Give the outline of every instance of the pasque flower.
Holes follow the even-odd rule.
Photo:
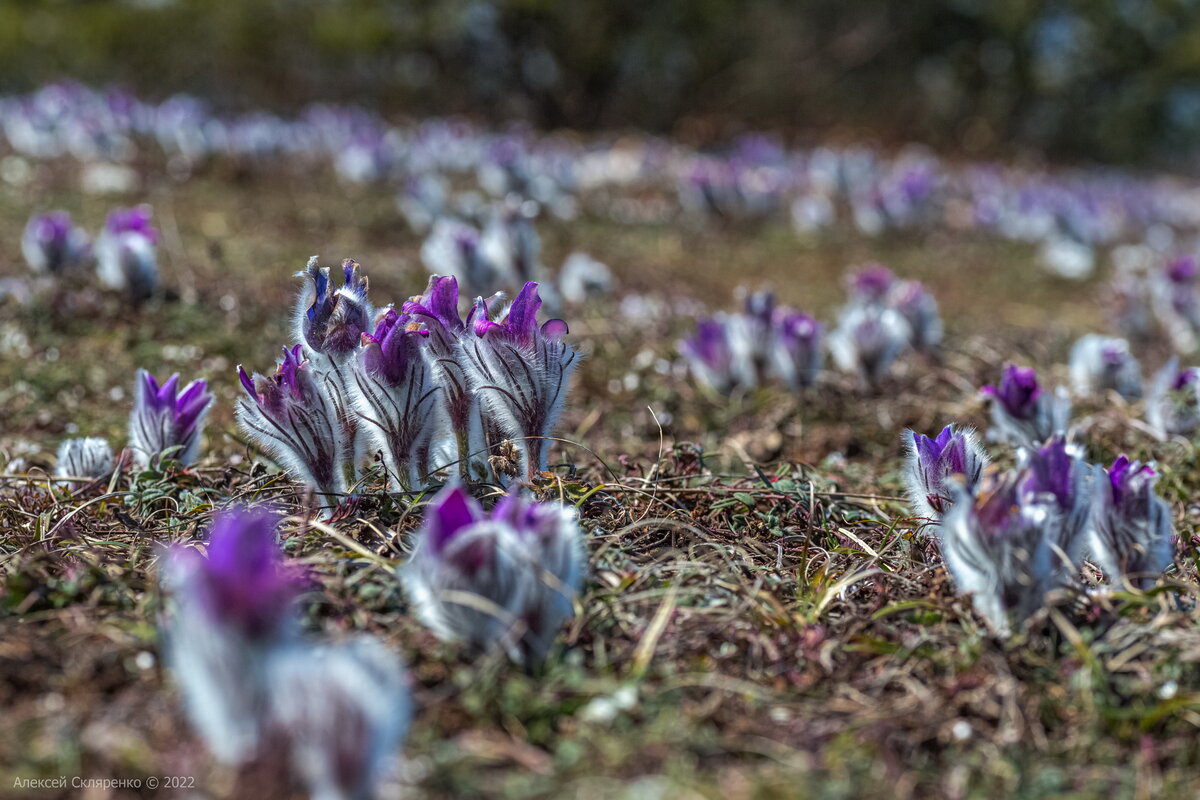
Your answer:
[[[1004,369],[998,386],[984,386],[981,391],[990,400],[992,421],[992,435],[1018,446],[1037,447],[1055,434],[1065,433],[1070,411],[1070,401],[1062,390],[1051,394],[1044,391],[1039,384],[1035,370],[1009,364]]]
[[[1045,594],[1053,585],[1058,570],[1051,543],[1056,540],[1061,524],[1060,512],[1052,496],[1026,494],[1020,489],[1021,472],[988,474],[976,497],[960,485],[955,490],[952,504],[941,525],[941,549],[946,566],[959,593],[971,595],[974,607],[996,634],[1004,636],[1010,632],[1012,621],[1020,623],[1042,604]]]
[[[739,290],[743,298],[743,310],[730,314],[719,312],[711,318],[701,319],[693,336],[679,343],[679,349],[697,380],[720,393],[727,394],[735,388],[753,389],[775,378],[790,388],[798,389],[813,385],[823,364],[822,327],[816,320],[802,312],[777,304],[774,293],[767,289],[751,293]]]
[[[1124,578],[1143,588],[1150,586],[1172,564],[1175,538],[1171,510],[1155,490],[1157,475],[1152,465],[1130,460],[1122,454],[1107,470],[1097,466],[1096,502],[1092,505],[1094,515],[1088,541],[1089,556],[1099,565],[1112,583]]]
[[[108,442],[101,438],[90,437],[64,440],[58,448],[54,473],[55,477],[66,478],[98,478],[110,474],[114,467],[114,456]]]
[[[1069,361],[1072,384],[1077,394],[1085,396],[1111,390],[1130,400],[1140,397],[1142,393],[1142,383],[1140,365],[1130,351],[1128,342],[1122,339],[1089,334],[1080,338],[1073,346]]]
[[[874,305],[851,305],[844,310],[835,329],[829,335],[829,346],[834,360],[840,369],[850,372],[858,372],[870,385],[877,385],[887,373],[894,361],[909,345],[911,330],[903,316],[893,309]]]
[[[566,322],[554,318],[539,326],[536,317],[541,304],[536,283],[528,282],[522,289],[506,312],[496,321],[489,319],[487,301],[478,300],[468,319],[468,333],[459,341],[459,354],[471,389],[478,394],[483,406],[505,435],[514,440],[520,448],[526,478],[532,479],[535,472],[546,468],[546,442],[564,406],[577,353],[562,337],[568,332]]]
[[[907,429],[903,435],[906,452],[905,476],[911,508],[916,515],[927,518],[936,523],[948,510],[955,494],[952,476],[961,476],[958,481],[967,494],[973,497],[989,459],[972,429],[946,425],[935,439]]]
[[[775,310],[772,321],[773,339],[770,355],[771,371],[790,389],[799,389],[813,385],[823,365],[822,326],[812,317],[804,313],[781,307]]]
[[[312,800],[355,800],[375,797],[378,780],[386,774],[408,729],[411,712],[407,679],[401,660],[375,637],[363,635],[341,644],[311,644],[303,641],[275,651],[268,665],[272,728],[287,747],[291,774],[300,778]]]
[[[73,225],[69,212],[61,211],[53,211],[46,213],[33,215],[26,226],[21,242],[22,253],[31,270],[39,274],[60,275],[73,268],[81,266],[89,255],[89,239],[83,229]]]
[[[1180,369],[1177,357],[1173,359],[1156,375],[1149,390],[1146,402],[1146,414],[1148,423],[1162,436],[1192,436],[1200,425],[1200,369],[1193,367]]]
[[[1092,468],[1075,454],[1062,436],[1055,436],[1041,448],[1024,452],[1022,460],[1023,477],[1020,487],[1023,496],[1032,502],[1050,501],[1055,505],[1059,524],[1052,542],[1059,566],[1065,570],[1078,572],[1090,525],[1094,478]]]
[[[298,295],[294,318],[294,339],[302,345],[311,370],[333,402],[342,431],[345,464],[355,466],[359,463],[358,421],[352,409],[352,374],[362,336],[372,330],[372,310],[367,298],[368,279],[359,272],[360,264],[346,258],[341,265],[343,285],[335,290],[330,279],[330,268],[318,266],[318,256],[312,256],[304,270],[296,274],[306,283]]]
[[[177,373],[161,384],[146,370],[140,368],[137,372],[134,403],[129,424],[129,443],[135,468],[144,469],[155,455],[171,450],[170,457],[186,467],[196,460],[207,414],[214,398],[203,380],[192,381],[179,392],[179,377]]]
[[[128,209],[117,209],[109,214],[104,228],[95,244],[96,270],[100,282],[108,288],[125,292],[136,301],[147,300],[157,288],[158,276],[156,257],[157,232],[150,224],[151,208],[144,205]]]
[[[336,405],[302,356],[302,345],[297,345],[290,349],[286,348],[273,376],[267,377],[257,374],[252,377],[239,365],[238,374],[247,396],[238,399],[236,412],[239,423],[248,436],[267,451],[292,477],[313,487],[320,494],[331,496],[345,491],[345,440]]]
[[[276,515],[261,509],[236,509],[216,516],[204,558],[191,548],[172,551],[168,560],[164,583],[175,601],[166,621],[165,637],[167,661],[183,694],[189,719],[216,758],[225,763],[245,763],[258,755],[269,709],[267,662],[273,650],[296,635],[294,601],[300,589],[295,576],[285,569],[275,539]]]
[[[379,778],[407,730],[410,705],[402,662],[373,637],[363,636],[341,645],[310,642],[299,635],[296,602],[300,589],[298,576],[284,564],[275,536],[277,516],[264,510],[235,509],[216,516],[205,557],[190,549],[170,552],[163,581],[172,599],[165,622],[166,659],[183,695],[188,718],[217,760],[232,766],[281,759],[315,799],[371,798]]]
[[[504,281],[498,266],[489,259],[480,248],[480,235],[477,229],[461,221],[449,218],[441,218],[434,223],[432,230],[423,243],[420,253],[422,261],[429,272],[436,276],[449,276],[455,278],[459,286],[474,294],[484,295],[492,291]]]
[[[737,381],[733,373],[733,354],[723,314],[718,314],[715,318],[699,319],[694,335],[679,342],[679,350],[687,362],[692,373],[700,383],[721,394],[726,394],[736,385]]]
[[[455,276],[431,276],[424,294],[403,304],[403,313],[423,326],[428,335],[426,347],[432,368],[434,381],[440,390],[439,401],[445,409],[445,415],[454,437],[460,474],[467,480],[483,476],[487,467],[481,464],[480,457],[487,454],[477,395],[470,388],[464,367],[460,360],[459,343],[467,333],[467,328],[459,313],[459,286]]]
[[[390,308],[381,316],[373,334],[364,334],[359,360],[352,374],[352,393],[355,410],[371,447],[381,452],[395,487],[408,490],[424,486],[433,467],[431,457],[434,438],[444,431],[443,404],[433,378],[433,372],[425,351],[428,332],[410,324],[411,319]]]
[[[583,539],[573,513],[555,504],[540,504],[516,496],[503,499],[489,516],[461,487],[451,486],[438,493],[428,511],[411,560],[400,571],[415,613],[443,639],[462,641],[477,651],[501,645],[515,661],[531,664],[543,659],[561,624],[573,614],[572,597],[579,591],[584,569]]]

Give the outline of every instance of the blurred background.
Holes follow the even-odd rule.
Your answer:
[[[915,140],[972,157],[1042,152],[1053,158],[1187,167],[1194,164],[1200,127],[1200,4],[1184,0],[884,0],[783,2],[779,0],[454,0],[432,3],[409,0],[48,0],[0,0],[0,93],[24,92],[66,76],[97,86],[116,83],[151,101],[182,91],[197,94],[225,113],[261,107],[283,112],[316,101],[356,102],[391,116],[466,114],[483,121],[522,119],[545,128],[648,129],[703,146],[749,129],[774,130],[794,142],[868,137],[882,143]]]

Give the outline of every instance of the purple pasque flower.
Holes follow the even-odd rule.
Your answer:
[[[582,537],[573,514],[560,507],[513,498],[502,501],[489,516],[460,486],[444,488],[433,500],[417,538],[414,554],[400,573],[417,616],[443,640],[462,641],[479,652],[500,645],[517,662],[532,664],[543,659],[558,629],[573,613],[572,599],[580,588],[584,566]]]
[[[115,466],[113,452],[107,441],[101,438],[89,437],[64,440],[57,450],[54,476],[60,478],[101,478],[111,473]]]
[[[951,506],[940,526],[942,555],[958,593],[971,595],[974,608],[998,636],[1008,636],[1013,620],[1019,624],[1043,603],[1045,594],[1054,584],[1058,567],[1052,547],[1061,525],[1058,507],[1051,496],[1026,494],[1020,490],[1021,473],[993,473],[987,474],[977,494],[973,495],[961,486],[955,488]]]
[[[893,309],[871,304],[852,304],[842,311],[837,327],[829,335],[829,347],[835,362],[841,370],[858,373],[870,385],[877,386],[893,363],[909,344],[911,329],[902,316]]]
[[[291,775],[299,777],[311,798],[375,798],[379,781],[389,772],[412,719],[407,675],[401,659],[374,636],[362,635],[340,644],[313,644],[298,641],[274,651],[268,664],[271,729],[274,739],[286,749]]]
[[[511,198],[495,211],[484,229],[479,242],[479,251],[485,261],[495,266],[504,286],[510,287],[544,279],[540,258],[541,242],[533,224],[538,212],[538,205],[535,201]]]
[[[614,280],[611,271],[607,265],[585,253],[576,251],[569,254],[559,269],[558,278],[558,287],[564,301],[569,304],[579,305],[589,300],[609,294],[612,290]]]
[[[888,294],[887,303],[904,317],[910,328],[910,340],[914,349],[924,352],[935,351],[942,341],[943,327],[936,299],[920,281],[909,280],[896,282]]]
[[[425,486],[435,466],[431,462],[434,439],[444,432],[444,407],[426,351],[429,333],[408,317],[389,307],[381,316],[372,334],[363,333],[359,360],[352,373],[351,395],[361,428],[371,448],[380,451],[395,489],[412,490]]]
[[[727,394],[737,383],[733,370],[733,351],[725,323],[726,317],[723,313],[711,318],[700,319],[697,323],[696,332],[690,337],[679,342],[679,349],[694,377],[703,385],[721,394]]]
[[[343,435],[345,463],[356,471],[361,461],[363,443],[359,441],[358,420],[353,408],[352,372],[362,336],[372,330],[373,311],[368,300],[368,278],[360,273],[360,265],[351,259],[344,259],[341,266],[343,285],[335,290],[330,279],[330,268],[318,266],[318,256],[312,256],[305,269],[295,274],[304,280],[304,286],[298,295],[294,318],[294,339],[303,345],[305,355],[313,372],[334,404]]]
[[[1111,583],[1116,584],[1120,578],[1127,578],[1136,586],[1147,589],[1173,562],[1175,536],[1171,509],[1155,490],[1157,474],[1152,464],[1142,464],[1121,454],[1107,470],[1097,466],[1096,501],[1093,505],[1093,517],[1088,544],[1089,555],[1101,568]]]
[[[304,344],[306,354],[311,360],[316,353],[341,364],[355,356],[362,334],[370,332],[373,312],[368,300],[368,277],[359,273],[360,265],[351,259],[344,259],[341,266],[343,285],[335,290],[330,280],[330,268],[318,266],[318,256],[312,256],[305,269],[295,274],[306,282],[298,297],[294,320],[295,340]]]
[[[536,282],[528,282],[498,322],[489,319],[486,301],[478,300],[468,319],[468,333],[459,341],[459,353],[472,391],[478,394],[483,407],[505,436],[515,440],[520,449],[526,479],[532,480],[536,472],[546,468],[546,445],[564,405],[578,353],[562,339],[569,329],[562,319],[552,319],[539,326],[537,316],[541,303]]]
[[[216,515],[209,537],[206,558],[193,564],[189,600],[195,601],[212,620],[237,632],[251,640],[271,639],[285,634],[293,621],[292,604],[300,590],[296,575],[285,568],[275,533],[279,518],[277,514],[261,508],[237,508]]]
[[[192,464],[196,459],[206,418],[214,398],[204,380],[194,380],[180,392],[178,372],[161,384],[146,370],[139,368],[135,381],[135,398],[129,424],[129,445],[132,452],[134,467],[144,470],[154,457],[171,449],[170,458],[185,466]]]
[[[468,330],[459,313],[459,287],[455,276],[431,276],[425,293],[406,302],[402,309],[403,313],[424,326],[428,334],[426,347],[432,368],[434,381],[441,391],[440,399],[454,437],[460,471],[464,479],[469,480],[486,475],[486,465],[478,459],[486,452],[477,396],[471,389],[459,355],[459,342]]]
[[[563,622],[574,616],[574,599],[581,589],[586,569],[586,550],[575,509],[553,502],[539,502],[514,494],[508,494],[498,502],[491,513],[493,522],[509,524],[530,552],[538,573],[525,611],[520,620],[526,632],[522,645],[527,663],[539,662],[549,650]]]
[[[874,304],[883,305],[887,303],[889,296],[897,283],[897,277],[890,269],[880,263],[871,263],[864,266],[849,276],[846,285],[852,303]]]
[[[21,242],[22,253],[30,269],[37,274],[60,275],[83,264],[89,256],[89,240],[85,231],[73,224],[69,213],[64,211],[53,211],[33,215],[26,225]]]
[[[812,317],[802,312],[781,307],[775,310],[772,321],[772,339],[770,355],[770,373],[776,375],[790,389],[799,389],[813,385],[823,365],[822,326]]]
[[[156,257],[157,232],[150,224],[151,208],[147,204],[127,209],[116,209],[109,214],[105,226],[95,244],[96,269],[99,280],[107,288],[127,293],[137,302],[147,300],[157,288],[158,276]]]
[[[1088,334],[1079,339],[1072,348],[1069,363],[1073,387],[1078,395],[1086,396],[1111,390],[1130,401],[1142,395],[1142,383],[1140,365],[1130,351],[1129,343],[1124,339]]]
[[[215,518],[205,558],[189,548],[170,552],[163,581],[173,600],[165,625],[166,660],[183,695],[189,720],[218,760],[227,764],[247,763],[259,755],[269,708],[267,662],[273,650],[294,638],[297,627],[294,602],[300,590],[296,577],[284,567],[274,533],[278,516],[261,509],[233,509]]]
[[[1200,267],[1193,256],[1184,256],[1170,261],[1154,278],[1152,289],[1152,300],[1155,313],[1176,349],[1185,352],[1192,352],[1197,346],[1197,334],[1200,330]]]
[[[907,429],[902,436],[906,451],[905,476],[911,508],[916,515],[927,518],[936,524],[948,510],[954,493],[950,481],[951,476],[961,476],[962,487],[973,497],[981,479],[984,468],[991,462],[972,429],[946,425],[935,439]]]
[[[1146,399],[1146,415],[1148,423],[1161,436],[1192,436],[1200,426],[1200,369],[1193,367],[1180,369],[1178,358],[1174,358],[1155,376]]]
[[[1006,441],[1016,446],[1037,447],[1054,435],[1065,433],[1070,413],[1070,400],[1061,388],[1053,394],[1046,393],[1038,382],[1036,370],[1010,364],[1005,366],[998,386],[983,386],[980,392],[990,400],[992,423],[990,437]]]
[[[436,221],[421,247],[420,256],[427,270],[432,274],[454,277],[459,285],[472,294],[484,295],[494,290],[504,279],[497,265],[490,260],[480,248],[480,233],[473,227],[456,219],[442,218]]]
[[[1043,448],[1023,452],[1022,465],[1023,479],[1019,488],[1027,497],[1039,500],[1051,499],[1057,508],[1060,524],[1053,543],[1057,557],[1066,570],[1078,571],[1089,530],[1094,481],[1091,468],[1073,452],[1063,436],[1057,434]]]
[[[249,375],[239,364],[238,375],[247,395],[238,399],[236,413],[239,424],[248,437],[265,450],[295,479],[307,484],[329,499],[346,490],[345,467],[347,448],[337,408],[324,383],[315,375],[302,355],[302,344],[289,349],[284,348],[284,354],[273,376]]]

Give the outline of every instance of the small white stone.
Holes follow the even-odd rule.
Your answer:
[[[973,731],[972,727],[966,720],[959,720],[954,723],[951,731],[953,738],[958,741],[965,741],[971,738]]]
[[[148,651],[140,651],[135,658],[135,665],[142,670],[149,670],[153,668],[156,660],[154,654]]]

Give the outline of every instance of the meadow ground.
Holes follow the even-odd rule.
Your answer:
[[[410,667],[417,711],[406,749],[402,786],[409,797],[679,797],[948,798],[1193,797],[1200,789],[1200,634],[1195,623],[1199,465],[1190,443],[1154,441],[1135,421],[1141,412],[1110,396],[1078,410],[1090,453],[1099,462],[1121,453],[1158,459],[1182,543],[1166,588],[1149,594],[1063,599],[1021,636],[998,643],[953,589],[936,553],[901,501],[901,430],[933,432],[952,420],[986,425],[977,392],[1009,360],[1038,365],[1057,383],[1072,339],[1105,326],[1099,286],[1055,280],[1022,246],[942,232],[866,239],[844,232],[806,241],[783,226],[737,227],[690,219],[624,225],[589,215],[574,224],[541,222],[547,264],[581,248],[613,267],[617,298],[630,293],[730,307],[735,286],[773,285],[782,300],[829,322],[844,295],[840,280],[845,268],[875,259],[928,284],[939,300],[949,330],[940,360],[911,357],[873,394],[836,373],[803,394],[773,389],[719,400],[660,368],[692,323],[664,311],[628,318],[614,299],[569,314],[571,338],[585,354],[542,493],[578,504],[589,536],[590,576],[559,656],[532,674],[494,657],[474,662],[411,620],[394,576],[419,517],[413,499],[372,492],[330,532],[304,522],[303,497],[242,441],[233,420],[237,363],[265,372],[285,342],[297,271],[314,252],[328,264],[350,255],[366,268],[375,302],[400,301],[425,287],[416,238],[401,223],[389,192],[338,185],[331,175],[252,175],[218,167],[182,183],[161,182],[132,197],[78,194],[75,165],[39,165],[29,186],[0,185],[0,278],[25,275],[17,242],[30,212],[61,206],[95,230],[112,204],[150,201],[163,239],[160,262],[172,296],[135,310],[85,282],[49,290],[27,305],[0,303],[0,450],[47,465],[58,441],[73,433],[123,442],[135,367],[208,379],[217,397],[201,465],[181,473],[122,474],[111,483],[48,491],[46,480],[0,476],[0,796],[12,796],[15,777],[189,775],[217,796],[261,783],[258,798],[273,796],[273,776],[233,776],[213,766],[182,717],[177,694],[157,658],[158,564],[161,546],[202,536],[214,510],[236,500],[275,498],[298,512],[284,526],[284,547],[312,576],[306,626],[333,635],[369,630],[403,654]]]

